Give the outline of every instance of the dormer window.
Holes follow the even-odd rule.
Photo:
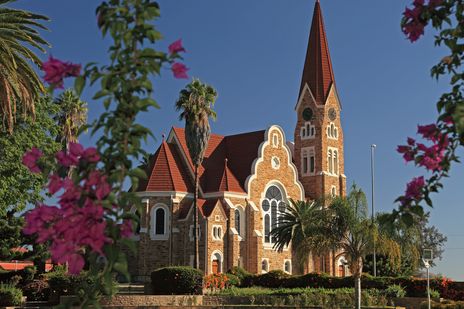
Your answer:
[[[304,126],[302,126],[300,130],[300,134],[302,139],[307,139],[314,138],[316,134],[316,130],[314,125],[310,122],[305,122]]]

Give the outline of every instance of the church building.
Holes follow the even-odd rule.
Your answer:
[[[343,133],[340,119],[341,105],[338,97],[320,5],[318,0],[315,5],[298,100],[295,105],[296,121],[293,142],[285,136],[283,129],[275,124],[264,130],[225,136],[212,134],[199,173],[199,267],[207,274],[224,272],[237,265],[253,273],[261,273],[273,270],[282,270],[288,273],[298,273],[291,246],[281,252],[273,250],[274,239],[270,236],[271,229],[291,200],[313,200],[324,195],[346,195],[346,178],[344,171]],[[138,255],[130,265],[131,275],[141,278],[148,275],[156,268],[172,265],[194,265],[193,217],[194,167],[188,153],[184,129],[174,127],[151,158],[147,172],[149,178],[140,185],[138,194],[142,201],[143,207],[137,244]],[[308,271],[325,272],[332,275],[341,276],[345,275],[343,259],[329,255],[323,257],[311,256]]]

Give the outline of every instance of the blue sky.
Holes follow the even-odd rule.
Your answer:
[[[412,1],[373,1],[365,0],[349,1],[321,0],[337,86],[343,109],[342,115],[345,143],[345,171],[349,185],[354,181],[365,190],[370,200],[370,144],[376,143],[376,209],[383,211],[392,211],[396,197],[403,193],[406,183],[414,176],[423,175],[422,170],[406,165],[395,150],[396,146],[405,142],[406,136],[414,136],[418,125],[432,123],[436,116],[435,102],[447,88],[446,80],[438,82],[430,77],[430,68],[446,54],[444,50],[434,46],[430,29],[426,29],[426,37],[413,44],[406,40],[399,27],[402,11]],[[288,139],[292,139],[296,116],[293,109],[297,99],[314,4],[313,0],[278,1],[274,0],[240,0],[230,1],[200,0],[194,1],[160,0],[162,16],[157,24],[165,39],[156,47],[165,50],[170,42],[182,37],[186,49],[185,62],[190,69],[189,74],[213,85],[219,92],[216,108],[219,118],[212,125],[214,133],[229,134],[264,129],[275,123],[284,128]],[[50,32],[43,34],[53,46],[49,52],[58,58],[84,64],[91,61],[106,62],[108,40],[103,40],[96,26],[95,9],[99,1],[92,0],[70,1],[49,0],[45,1],[21,0],[15,5],[48,15]],[[444,257],[432,271],[464,281],[464,268],[461,263],[464,252],[464,232],[461,227],[464,212],[462,183],[464,168],[460,165],[454,167],[445,189],[434,197],[435,208],[431,210],[431,222],[449,237]],[[179,91],[188,81],[173,79],[170,71],[166,67],[161,77],[155,79],[155,97],[161,107],[142,116],[141,121],[151,128],[158,140],[145,145],[147,150],[156,151],[163,133],[168,133],[171,126],[182,126],[173,107]],[[102,111],[101,102],[91,101],[92,91],[88,89],[83,96],[89,103],[89,116],[92,120]],[[83,143],[92,144],[88,137],[83,137]]]

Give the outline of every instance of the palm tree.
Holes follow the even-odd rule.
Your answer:
[[[325,238],[319,233],[321,217],[325,214],[322,210],[324,204],[324,199],[313,201],[298,201],[290,200],[290,205],[287,206],[287,210],[279,216],[278,225],[271,230],[271,237],[275,239],[273,248],[281,253],[291,242],[293,252],[295,253],[297,262],[299,267],[303,268],[303,272],[309,271],[308,258],[311,253],[318,253],[325,252],[328,245]]]
[[[41,67],[41,61],[27,45],[35,48],[45,53],[45,47],[50,46],[47,42],[41,38],[36,28],[47,29],[37,20],[48,20],[47,17],[23,10],[8,8],[4,5],[14,0],[0,0],[0,116],[2,119],[2,126],[11,133],[14,126],[16,110],[21,111],[24,115],[29,114],[34,114],[34,103],[40,93],[44,92],[44,86],[29,62],[31,62]]]
[[[181,90],[179,97],[175,105],[177,111],[182,111],[178,119],[185,120],[185,128],[186,142],[190,157],[194,166],[194,200],[193,204],[194,234],[194,267],[199,270],[199,255],[198,232],[198,212],[197,208],[198,188],[198,168],[202,162],[204,157],[204,153],[207,147],[211,132],[209,122],[209,118],[216,119],[216,114],[212,108],[217,97],[217,93],[215,89],[197,79],[193,79],[191,83],[187,85],[185,89]]]
[[[282,216],[278,226],[271,232],[277,240],[276,249],[281,250],[292,241],[293,250],[301,250],[307,254],[311,252],[320,253],[332,251],[337,253],[336,258],[344,256],[355,281],[355,291],[356,309],[361,307],[361,277],[365,256],[371,252],[375,240],[380,252],[389,256],[392,261],[398,261],[400,254],[400,249],[398,243],[383,234],[379,234],[379,228],[369,219],[368,214],[367,200],[362,190],[353,185],[349,197],[337,197],[314,204],[319,204],[311,216],[309,208],[310,202],[291,203],[305,205],[306,210],[299,209],[297,217],[294,206],[289,207],[288,213]],[[303,245],[302,250],[297,247]]]
[[[56,114],[55,119],[61,128],[60,134],[57,138],[64,148],[65,150],[70,142],[76,142],[80,129],[86,124],[87,118],[87,107],[85,102],[81,101],[79,97],[75,94],[73,90],[66,90],[55,100],[55,104],[59,105],[59,112]]]

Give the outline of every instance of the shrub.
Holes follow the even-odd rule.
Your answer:
[[[9,283],[24,284],[33,280],[35,275],[36,271],[35,267],[31,266],[29,266],[21,270],[5,272],[0,272],[0,282],[7,283]]]
[[[453,301],[447,300],[440,303],[432,301],[431,304],[431,308],[434,309],[464,309],[464,302],[462,301]],[[420,308],[423,309],[427,309],[428,307],[428,303],[429,302],[425,301],[421,303]]]
[[[206,289],[210,289],[211,291],[226,288],[228,283],[229,277],[225,274],[211,274],[204,277],[204,286]]]
[[[226,275],[228,279],[227,283],[227,287],[239,287],[241,283],[241,281],[239,277],[235,275],[230,273],[226,273]]]
[[[0,306],[17,306],[21,305],[23,296],[22,291],[18,288],[17,288],[10,284],[0,284]]]
[[[281,270],[273,270],[269,272],[258,276],[257,276],[253,284],[264,287],[275,288],[282,287],[283,285],[284,280],[290,277],[291,276]]]
[[[184,294],[202,294],[203,280],[203,273],[199,270],[189,267],[183,267],[179,266],[177,267],[166,267],[157,269],[151,273],[151,281],[153,289],[153,293],[157,295]]]
[[[26,296],[28,301],[46,301],[49,299],[50,291],[50,286],[48,282],[44,279],[38,279],[31,282],[30,282],[23,286],[22,288],[24,295],[25,296]]]
[[[45,275],[48,280],[49,288],[49,303],[54,304],[58,304],[59,302],[60,296],[65,295],[72,295],[73,293],[72,283],[71,276],[63,272],[60,271],[56,272],[52,272]]]
[[[238,266],[235,266],[227,272],[227,274],[231,274],[237,277],[239,282],[238,285],[234,285],[237,286],[252,286],[253,284],[253,280],[255,277],[255,275]]]
[[[436,299],[440,298],[440,292],[436,290],[432,289],[430,289],[430,297]]]
[[[397,298],[404,297],[406,296],[406,292],[404,288],[400,285],[393,284],[393,285],[388,286],[384,291],[385,296],[389,298]]]

